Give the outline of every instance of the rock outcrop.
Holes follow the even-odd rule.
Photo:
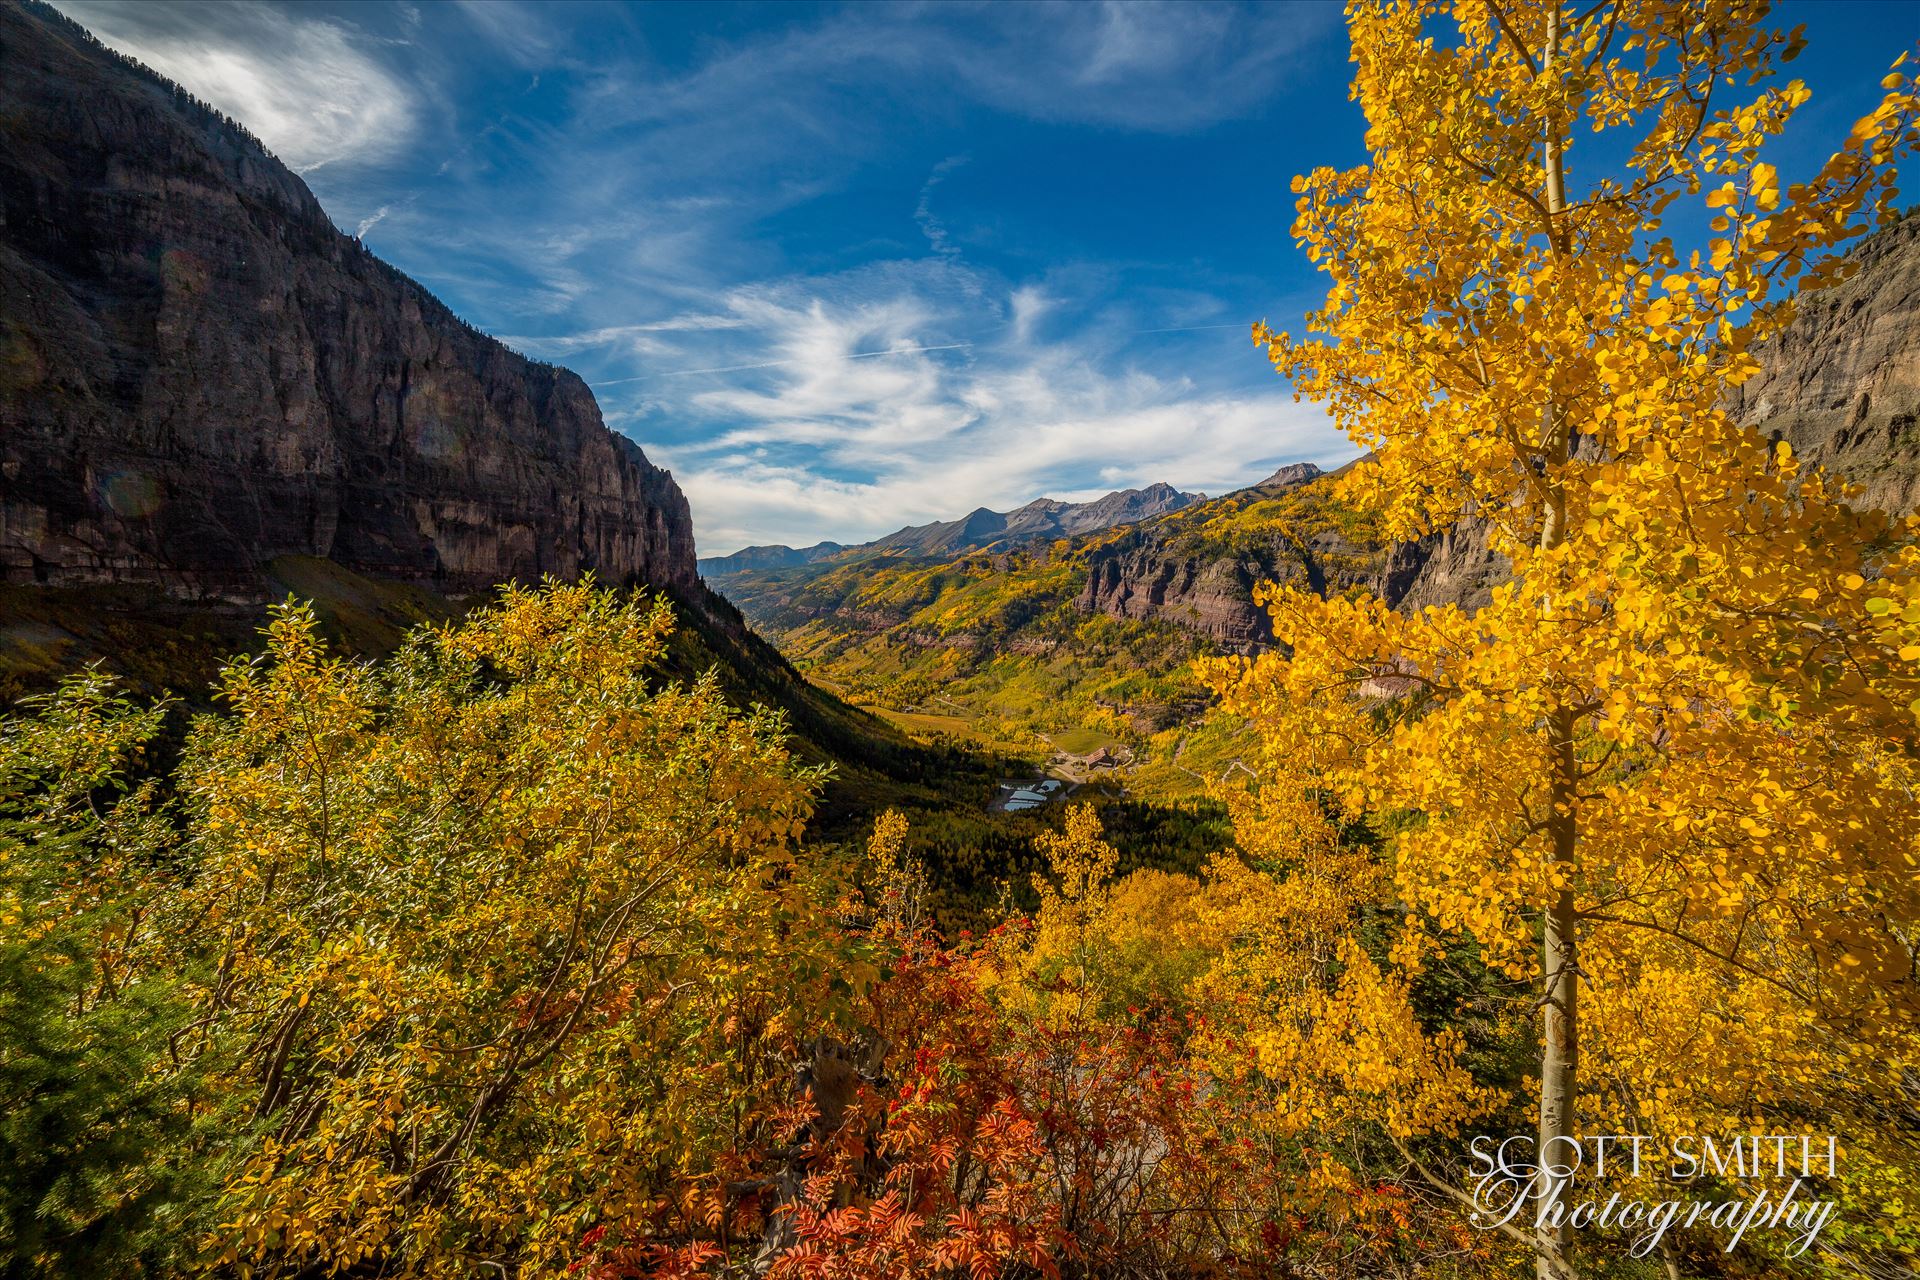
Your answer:
[[[1318,477],[1323,474],[1321,469],[1313,463],[1305,462],[1283,465],[1267,478],[1249,487],[1258,490],[1281,491],[1296,487]]]
[[[1087,581],[1077,602],[1084,611],[1137,620],[1161,618],[1208,637],[1228,651],[1247,653],[1272,643],[1269,615],[1253,603],[1253,591],[1261,582],[1288,579],[1292,573],[1275,574],[1260,558],[1213,559],[1197,555],[1167,556],[1148,546],[1102,553],[1089,564]],[[1286,568],[1299,571],[1303,566],[1289,564]]]
[[[1859,505],[1903,514],[1920,508],[1920,216],[1914,216],[1860,243],[1851,253],[1859,268],[1847,282],[1799,298],[1792,324],[1775,339],[1755,349],[1764,371],[1738,390],[1732,406],[1737,416],[1771,436],[1786,439],[1802,458],[1840,474],[1862,488]]]
[[[1204,636],[1228,652],[1248,654],[1274,644],[1270,613],[1253,602],[1253,591],[1263,583],[1296,586],[1326,595],[1361,586],[1395,606],[1416,607],[1442,603],[1481,604],[1507,572],[1505,560],[1490,549],[1478,526],[1467,524],[1418,541],[1378,546],[1357,544],[1333,528],[1278,530],[1258,543],[1225,553],[1187,547],[1187,540],[1150,524],[1089,555],[1087,580],[1077,602],[1083,611],[1137,620],[1162,619]]]
[[[425,290],[336,229],[303,183],[239,128],[41,4],[0,4],[0,438],[0,578],[23,583],[153,583],[179,594],[245,597],[261,589],[256,566],[283,555],[323,556],[362,573],[462,592],[513,579],[594,571],[606,582],[688,586],[696,577],[689,507],[671,477],[604,424],[589,389],[571,372],[525,359],[462,322]]]

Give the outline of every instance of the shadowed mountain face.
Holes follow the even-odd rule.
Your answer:
[[[1017,543],[1076,536],[1156,517],[1204,500],[1205,495],[1179,491],[1161,482],[1142,489],[1117,491],[1085,504],[1042,498],[1010,512],[998,513],[980,508],[957,520],[906,528],[870,542],[849,547],[828,541],[801,550],[780,545],[751,547],[728,556],[703,559],[698,563],[702,576],[712,578],[751,570],[780,568],[821,562],[845,554],[904,554],[926,556],[961,553],[1004,543]]]
[[[588,387],[568,371],[529,361],[466,325],[423,289],[337,230],[302,182],[242,131],[149,71],[102,48],[75,25],[39,4],[0,4],[0,449],[0,580],[56,584],[147,583],[177,595],[255,596],[265,588],[259,566],[280,556],[322,556],[359,572],[461,592],[508,580],[594,571],[610,583],[692,586],[696,575],[689,508],[677,485],[632,443],[606,429]]]
[[[794,548],[781,544],[749,546],[727,556],[701,559],[698,563],[700,573],[705,577],[756,569],[780,568],[812,563],[830,558],[852,548],[835,542],[824,541],[805,548]]]

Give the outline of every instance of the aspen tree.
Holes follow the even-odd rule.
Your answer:
[[[1834,250],[1892,215],[1894,161],[1916,141],[1914,81],[1896,69],[1879,104],[1807,182],[1787,184],[1761,154],[1811,93],[1772,77],[1801,41],[1766,24],[1767,3],[1618,0],[1576,5],[1414,0],[1349,5],[1355,97],[1366,113],[1368,164],[1300,177],[1294,234],[1331,280],[1305,340],[1256,326],[1276,368],[1371,454],[1346,487],[1394,536],[1415,537],[1479,521],[1514,572],[1478,613],[1454,606],[1400,612],[1368,597],[1324,600],[1291,588],[1265,594],[1288,652],[1218,672],[1232,708],[1252,718],[1303,784],[1331,789],[1351,810],[1414,815],[1393,849],[1396,892],[1430,927],[1472,934],[1492,962],[1534,983],[1539,1037],[1538,1143],[1550,1150],[1611,1107],[1643,1118],[1661,1107],[1618,1088],[1645,1065],[1633,1036],[1588,1024],[1589,988],[1605,974],[1607,1002],[1684,990],[1701,1000],[1798,1011],[1835,1046],[1822,1062],[1766,1078],[1767,1062],[1721,1063],[1752,1098],[1817,1100],[1839,1072],[1897,1069],[1912,1041],[1915,843],[1914,762],[1920,580],[1915,524],[1852,508],[1846,488],[1726,416],[1725,396],[1758,369],[1752,349],[1792,319],[1791,292],[1842,279],[1852,264]],[[1542,1278],[1571,1274],[1567,1240],[1548,1231],[1534,1241]],[[1665,223],[1692,204],[1712,221],[1698,248],[1680,244]],[[1691,1082],[1682,1056],[1675,1089],[1709,1094],[1720,1077]]]

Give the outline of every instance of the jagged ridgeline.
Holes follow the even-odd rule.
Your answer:
[[[1303,586],[1325,595],[1365,589],[1398,606],[1479,602],[1507,571],[1472,522],[1415,543],[1390,543],[1336,495],[1337,475],[1298,463],[1238,493],[1146,511],[1108,500],[1115,517],[1070,535],[1003,517],[992,527],[979,517],[907,530],[859,547],[757,548],[700,566],[712,582],[814,679],[922,734],[945,731],[1012,749],[1089,748],[1102,741],[1124,742],[1135,755],[1132,785],[1150,793],[1189,793],[1231,767],[1237,753],[1232,725],[1201,714],[1209,700],[1188,671],[1195,656],[1257,652],[1276,643],[1268,616],[1253,600],[1263,581]],[[1902,513],[1920,505],[1920,219],[1909,218],[1854,248],[1860,269],[1848,282],[1803,300],[1791,329],[1761,350],[1764,372],[1740,389],[1738,413],[1812,463],[1837,471],[1861,487],[1860,503]]]
[[[1137,792],[1169,796],[1196,793],[1234,759],[1235,726],[1206,714],[1209,700],[1188,673],[1193,659],[1215,653],[1253,653],[1274,643],[1269,618],[1253,599],[1260,582],[1290,582],[1329,592],[1369,589],[1395,600],[1469,598],[1488,589],[1500,568],[1473,533],[1392,546],[1336,497],[1332,479],[1310,464],[1295,464],[1244,490],[1211,500],[1160,485],[1083,505],[1107,515],[1064,537],[1057,520],[1040,530],[1000,516],[1001,534],[951,543],[980,518],[912,529],[819,559],[713,575],[712,581],[814,679],[921,735],[947,733],[1011,752],[1045,751],[1063,766],[1102,748],[1125,753],[1117,776]],[[1179,504],[1140,504],[1135,494],[1177,494]]]
[[[706,577],[719,577],[748,570],[808,564],[836,558],[870,556],[890,553],[932,555],[984,548],[1000,543],[1018,542],[1090,532],[1178,510],[1204,499],[1204,494],[1182,492],[1166,484],[1154,484],[1144,488],[1114,492],[1091,502],[1074,503],[1042,498],[1005,514],[979,507],[961,519],[904,528],[871,542],[850,546],[828,541],[801,548],[776,545],[748,547],[726,556],[701,559],[698,569]]]

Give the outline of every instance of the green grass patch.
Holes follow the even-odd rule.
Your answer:
[[[1102,747],[1120,745],[1113,735],[1093,728],[1076,728],[1048,735],[1056,748],[1073,755],[1085,755],[1093,753]]]

